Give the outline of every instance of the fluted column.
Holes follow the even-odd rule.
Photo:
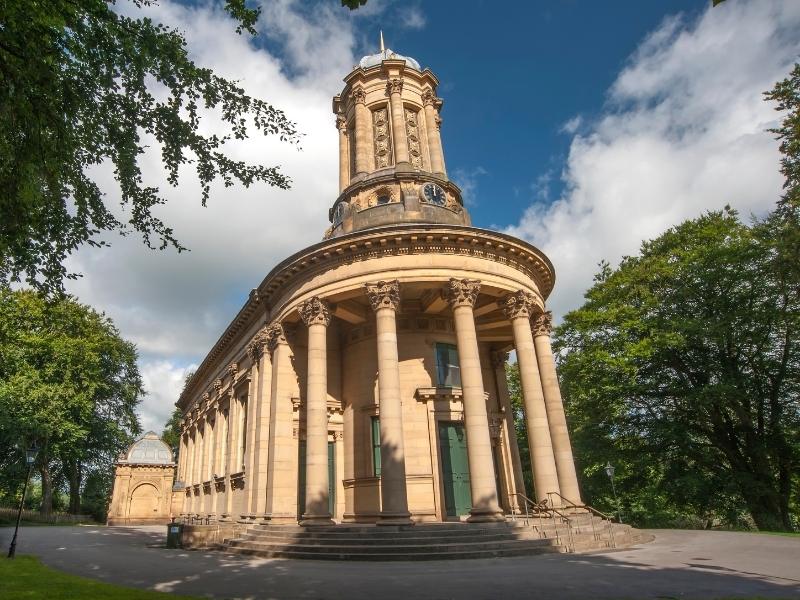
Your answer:
[[[301,319],[308,329],[308,345],[306,411],[306,478],[305,511],[302,517],[301,525],[321,525],[332,524],[329,505],[328,440],[327,391],[327,328],[331,319],[330,308],[326,302],[316,296],[301,305],[300,310]]]
[[[381,519],[378,524],[412,524],[408,506],[404,449],[399,365],[396,324],[396,312],[400,301],[399,282],[395,280],[366,284],[366,293],[376,316],[376,327],[378,370],[380,437],[381,449]]]
[[[533,335],[537,362],[541,376],[541,380],[552,442],[561,494],[568,500],[577,504],[581,504],[580,493],[569,436],[550,340],[552,321],[552,314],[548,311],[537,316],[533,324]]]
[[[403,80],[398,78],[390,80],[387,84],[387,91],[389,92],[394,146],[396,163],[408,163],[410,159],[409,154],[402,95]]]
[[[440,125],[439,108],[442,104],[442,100],[434,95],[431,89],[427,89],[422,96],[424,105],[426,129],[432,173],[446,175],[440,131]]]
[[[532,294],[521,291],[505,297],[503,304],[504,312],[511,322],[520,374],[526,426],[533,473],[536,500],[546,500],[548,492],[560,492],[548,422],[548,418],[535,352],[530,319],[534,310],[538,309]]]
[[[250,515],[259,518],[264,518],[266,510],[266,487],[268,463],[269,438],[271,434],[269,418],[270,411],[271,369],[269,353],[264,351],[267,344],[267,331],[262,329],[248,346],[247,351],[252,363],[257,366],[258,373],[256,394],[254,400],[255,405],[252,413],[254,422],[251,428],[252,438],[250,456],[248,463],[248,476],[250,484],[250,490],[249,511]]]
[[[445,296],[453,310],[461,375],[463,403],[468,455],[472,504],[468,522],[499,521],[505,519],[498,504],[495,474],[485,396],[473,310],[480,288],[480,282],[476,280],[462,279],[450,279],[445,291]]]
[[[356,174],[365,174],[370,171],[369,160],[369,146],[371,142],[371,123],[370,112],[365,103],[366,95],[362,87],[357,87],[353,89],[351,97],[355,105],[355,164]]]
[[[185,434],[182,427],[181,431],[179,447],[178,452],[178,473],[177,477],[178,481],[185,482],[185,473],[186,445],[187,443]]]
[[[339,169],[339,187],[341,193],[349,184],[349,176],[350,162],[349,145],[346,116],[339,114],[336,119],[336,123],[339,134],[339,158],[340,162]]]

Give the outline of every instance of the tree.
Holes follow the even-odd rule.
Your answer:
[[[40,448],[36,464],[42,485],[42,511],[49,512],[52,508],[54,491],[63,477],[70,491],[70,509],[76,512],[80,509],[80,490],[85,476],[93,471],[109,471],[118,454],[126,448],[140,429],[135,409],[143,393],[134,345],[122,339],[110,319],[68,297],[47,300],[34,291],[16,291],[0,288],[0,447],[26,447],[34,440]]]
[[[249,126],[294,144],[299,138],[295,125],[278,109],[246,94],[240,86],[194,64],[188,57],[185,39],[179,32],[145,18],[129,18],[115,0],[50,0],[38,2],[2,1],[0,8],[0,281],[24,281],[44,291],[61,291],[64,277],[77,277],[67,271],[62,261],[82,244],[105,245],[99,234],[107,231],[138,232],[149,247],[183,249],[169,225],[158,219],[153,209],[166,201],[158,188],[146,185],[138,162],[151,138],[157,141],[170,185],[177,186],[180,166],[193,162],[202,190],[201,202],[205,206],[212,182],[220,178],[227,187],[237,181],[246,186],[260,182],[286,189],[291,181],[277,169],[230,159],[224,152],[226,141],[246,138]],[[116,217],[89,169],[104,162],[112,164],[128,216]],[[225,0],[225,10],[238,22],[237,31],[253,33],[259,10],[246,8],[244,0]],[[230,131],[221,136],[202,134],[201,110],[215,108]],[[136,7],[150,6],[155,0],[128,0]]]
[[[180,424],[182,417],[182,412],[180,408],[175,408],[170,418],[167,422],[161,436],[162,440],[171,448],[174,458],[177,462],[180,444]]]
[[[749,227],[741,222],[734,211],[727,208],[684,223],[643,244],[639,257],[625,257],[616,270],[605,265],[581,308],[568,314],[556,333],[556,348],[561,354],[561,377],[577,455],[589,492],[594,487],[586,478],[598,473],[609,458],[622,462],[623,489],[628,497],[661,495],[661,507],[687,506],[697,514],[728,514],[743,505],[759,529],[791,530],[797,519],[797,495],[800,459],[800,352],[797,333],[800,329],[800,285],[785,276],[784,250],[774,215]]]

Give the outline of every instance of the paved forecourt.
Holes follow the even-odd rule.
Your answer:
[[[800,538],[746,533],[657,530],[655,542],[631,549],[583,554],[418,563],[350,563],[246,558],[215,552],[168,550],[163,548],[165,527],[78,527],[28,527],[21,529],[18,554],[38,554],[46,565],[71,573],[126,586],[219,598],[276,599],[293,598],[358,599],[390,598],[468,598],[537,597],[557,599],[591,598],[708,598],[757,596],[784,598],[800,597]],[[4,548],[10,541],[12,528],[0,528],[0,541]]]

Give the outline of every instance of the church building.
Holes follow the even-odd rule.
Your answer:
[[[283,260],[263,279],[207,355],[177,402],[183,414],[177,478],[183,514],[220,522],[319,525],[338,523],[406,524],[450,521],[499,522],[523,500],[525,486],[504,368],[511,349],[518,359],[536,501],[566,499],[578,505],[581,500],[550,341],[551,316],[545,303],[555,283],[554,266],[539,249],[513,236],[472,226],[459,189],[448,177],[440,129],[442,104],[436,75],[413,59],[387,50],[363,58],[345,79],[341,93],[332,99],[339,140],[339,191],[328,208],[330,224],[321,241]]]

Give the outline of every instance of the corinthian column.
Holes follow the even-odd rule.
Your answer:
[[[313,297],[300,306],[300,317],[308,329],[308,344],[306,414],[306,479],[305,510],[300,525],[332,525],[329,504],[327,389],[327,377],[326,334],[331,318],[330,308],[326,302],[317,297]]]
[[[378,524],[412,524],[408,508],[402,420],[402,409],[400,393],[400,380],[396,325],[396,313],[400,300],[398,280],[365,284],[366,292],[376,316],[379,398],[379,414],[381,453],[381,519]]]
[[[552,324],[552,314],[548,311],[537,316],[533,324],[533,333],[536,356],[540,373],[550,431],[561,494],[568,500],[577,504],[581,504],[580,493],[563,405],[558,382],[557,375],[550,342],[550,335]]]
[[[371,120],[370,113],[365,104],[366,95],[362,87],[355,87],[352,92],[351,97],[355,105],[355,164],[356,174],[365,174],[370,170],[368,161],[369,153]]]
[[[429,148],[429,153],[432,172],[444,175],[446,174],[439,126],[440,119],[438,110],[442,103],[442,100],[436,97],[429,88],[422,95],[424,106],[426,130]]]
[[[393,135],[396,163],[409,163],[409,154],[407,136],[405,125],[404,109],[401,96],[403,84],[403,79],[391,79],[387,84],[387,91],[389,92]]]
[[[540,501],[548,499],[547,492],[560,492],[547,415],[538,366],[536,360],[530,320],[534,310],[538,309],[532,294],[520,291],[506,297],[503,303],[503,308],[507,318],[511,320],[520,375],[529,448],[534,481],[536,499]]]
[[[489,430],[485,396],[473,310],[480,288],[480,282],[476,280],[452,278],[445,289],[445,296],[453,311],[461,376],[464,414],[470,477],[472,505],[468,522],[500,521],[504,519],[502,512],[498,504],[495,473]]]
[[[340,194],[349,184],[349,175],[350,161],[348,137],[346,119],[345,115],[339,114],[336,119],[336,123],[339,134],[339,158],[340,162],[339,169],[339,182]]]

